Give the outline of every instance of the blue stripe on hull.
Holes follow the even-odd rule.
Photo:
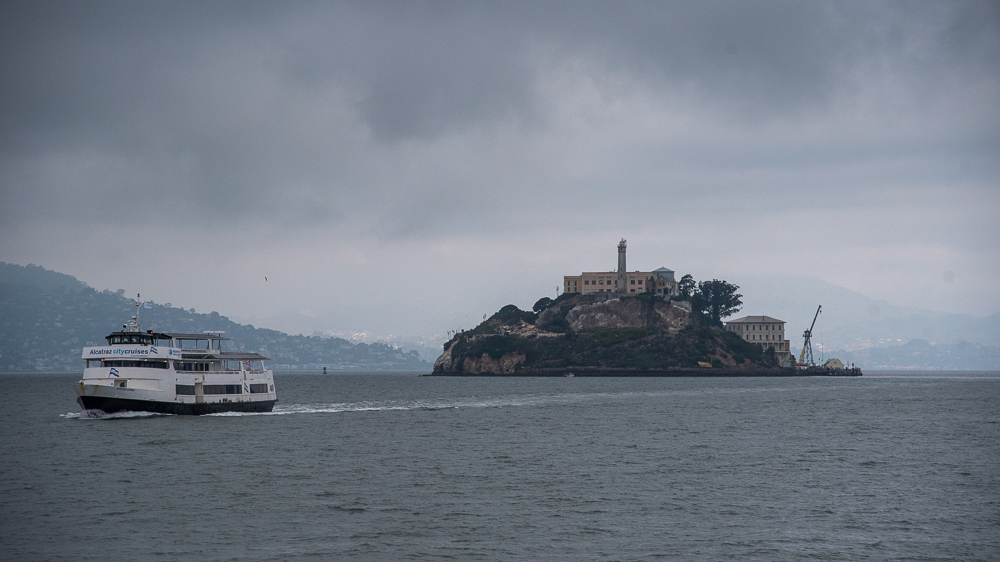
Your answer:
[[[245,402],[206,403],[195,404],[126,399],[90,396],[80,396],[76,400],[84,410],[100,410],[106,413],[112,413],[124,411],[149,412],[183,415],[199,415],[226,412],[271,412],[276,400]]]

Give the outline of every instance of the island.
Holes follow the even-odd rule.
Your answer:
[[[556,299],[542,298],[530,312],[511,305],[505,306],[472,330],[460,331],[444,344],[444,351],[434,364],[433,375],[468,376],[844,376],[859,376],[861,370],[847,369],[781,367],[772,347],[765,351],[714,321],[709,315],[692,310],[691,302],[645,293],[634,296],[564,293]]]
[[[435,362],[432,375],[469,376],[861,376],[860,368],[847,368],[840,362],[814,366],[807,336],[804,355],[810,359],[804,364],[796,363],[784,334],[784,322],[768,316],[749,316],[724,323],[722,319],[740,310],[742,303],[737,286],[720,279],[697,282],[689,274],[675,281],[674,271],[664,267],[651,271],[627,271],[626,266],[626,240],[618,244],[618,271],[593,272],[564,276],[564,291],[554,299],[541,297],[528,312],[512,304],[503,307],[472,330],[457,330],[444,345],[444,350]]]

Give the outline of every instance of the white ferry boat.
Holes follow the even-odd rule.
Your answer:
[[[100,410],[106,413],[133,411],[196,415],[224,412],[270,412],[277,400],[272,372],[262,365],[268,358],[255,353],[222,351],[223,332],[213,331],[200,334],[162,333],[140,330],[138,311],[123,329],[106,337],[108,346],[87,347],[82,350],[87,367],[76,388],[78,402],[84,410]]]

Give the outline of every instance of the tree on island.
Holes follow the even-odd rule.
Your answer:
[[[681,298],[691,300],[697,289],[697,285],[693,278],[693,276],[689,274],[685,274],[681,279],[678,285],[678,294]]]
[[[544,310],[554,302],[551,298],[547,297],[542,297],[533,305],[532,310],[536,313],[540,313]]]
[[[740,288],[723,280],[714,279],[710,281],[705,281],[698,283],[697,290],[693,296],[692,301],[693,308],[706,311],[715,323],[720,323],[722,318],[727,317],[739,311],[742,305],[741,296],[735,292]]]

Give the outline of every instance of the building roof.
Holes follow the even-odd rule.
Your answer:
[[[747,316],[742,318],[727,321],[726,324],[737,323],[785,323],[784,321],[768,316]]]
[[[660,272],[668,272],[673,273],[674,271],[675,270],[671,270],[665,267],[661,267],[653,271],[653,273]]]

